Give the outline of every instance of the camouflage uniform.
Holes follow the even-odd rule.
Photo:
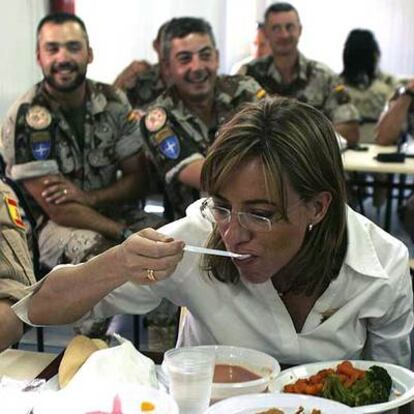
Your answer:
[[[390,75],[379,72],[375,79],[370,84],[368,79],[361,79],[361,82],[356,86],[346,85],[348,91],[351,97],[352,102],[358,110],[360,117],[360,142],[365,143],[375,143],[375,126],[388,100],[392,95],[398,84],[397,79]]]
[[[180,183],[177,178],[180,171],[188,165],[197,160],[203,159],[216,134],[218,128],[242,103],[251,102],[265,95],[264,91],[258,83],[249,77],[237,75],[235,76],[221,76],[217,78],[215,89],[215,98],[216,124],[210,129],[194,114],[187,108],[179,97],[174,86],[169,88],[153,103],[152,108],[163,107],[168,114],[167,126],[156,133],[149,132],[145,126],[145,118],[141,122],[141,129],[151,157],[162,180],[166,187],[166,191],[177,216],[183,216],[186,208],[194,199],[196,195],[192,189]],[[169,153],[165,151],[165,143],[175,144],[177,149],[176,153]]]
[[[14,104],[8,113],[2,132],[4,158],[6,162],[8,176],[16,180],[20,180],[61,173],[84,191],[89,191],[108,187],[116,181],[120,162],[141,150],[141,142],[138,135],[139,128],[137,122],[128,120],[130,107],[123,93],[108,85],[87,80],[88,97],[86,107],[84,134],[81,148],[74,132],[66,120],[58,104],[47,92],[42,82],[36,85]],[[26,193],[32,212],[36,220],[39,233],[40,260],[44,266],[51,267],[63,262],[77,263],[101,252],[113,244],[94,231],[60,226],[50,220],[30,195]],[[97,210],[108,217],[118,220],[125,217],[128,225],[138,221],[136,228],[145,227],[152,224],[152,217],[148,221],[145,212],[138,211],[136,205],[111,206]],[[34,108],[45,117],[49,116],[49,122],[33,127],[28,119]]]
[[[14,301],[20,300],[26,294],[25,287],[35,283],[35,278],[33,272],[33,268],[27,244],[25,227],[16,197],[13,191],[0,179],[0,299],[8,299]]]
[[[144,109],[165,91],[166,87],[161,77],[159,64],[153,64],[149,70],[136,77],[135,84],[131,88],[127,88],[125,92],[132,107],[137,108]]]
[[[358,110],[350,102],[350,97],[334,72],[325,65],[319,62],[305,58],[302,54],[299,54],[298,69],[298,76],[292,83],[288,84],[283,83],[282,77],[274,65],[272,56],[268,56],[256,59],[241,68],[239,73],[251,76],[260,84],[261,84],[268,94],[275,94],[288,97],[293,97],[301,101],[309,104],[320,110],[334,123],[340,123],[359,120]]]

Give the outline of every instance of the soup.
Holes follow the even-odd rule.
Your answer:
[[[240,366],[227,364],[217,364],[215,365],[213,381],[215,383],[234,383],[245,382],[255,380],[262,378],[262,377],[252,372],[247,369]]]

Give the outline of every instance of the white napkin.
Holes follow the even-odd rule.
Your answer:
[[[106,386],[125,384],[136,384],[149,386],[154,388],[158,388],[158,381],[156,376],[155,365],[153,361],[136,350],[132,343],[118,335],[114,334],[115,338],[119,341],[120,345],[94,352],[81,367],[69,383],[64,389],[64,391],[71,392],[81,391],[91,387]]]

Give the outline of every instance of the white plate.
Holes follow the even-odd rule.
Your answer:
[[[408,369],[395,365],[387,363],[382,363],[374,361],[351,361],[353,365],[360,369],[367,370],[372,366],[375,365],[385,368],[393,380],[393,385],[389,402],[358,407],[354,407],[356,412],[367,414],[372,413],[379,413],[399,407],[414,400],[414,373]],[[289,383],[295,382],[297,379],[306,378],[325,368],[335,368],[342,360],[336,361],[320,362],[298,366],[282,371],[278,377],[270,384],[269,391],[278,393],[283,391],[283,386]]]
[[[291,394],[249,394],[226,399],[214,404],[207,409],[203,414],[254,414],[272,408],[277,408],[284,411],[285,414],[295,414],[301,405],[305,410],[303,414],[311,414],[312,409],[317,409],[321,410],[323,414],[354,414],[357,412],[349,407],[326,399],[308,396]]]
[[[66,391],[64,390],[56,392],[51,391],[43,393],[33,410],[34,414],[84,414],[90,412],[102,412],[111,413],[116,395],[118,395],[120,401],[123,414],[137,414],[141,413],[140,406],[143,401],[147,401],[153,403],[155,408],[150,414],[178,414],[178,407],[174,399],[165,392],[152,388],[146,386],[130,384],[120,384],[118,388],[112,387],[102,387],[90,388],[82,392],[76,391]]]

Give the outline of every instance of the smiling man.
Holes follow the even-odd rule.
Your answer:
[[[261,84],[268,94],[274,94],[288,97],[292,97],[309,104],[322,111],[334,124],[337,131],[351,143],[356,143],[359,139],[359,129],[358,125],[359,117],[358,111],[351,102],[351,98],[335,73],[323,63],[308,59],[298,50],[298,44],[303,30],[297,10],[289,3],[279,2],[271,5],[267,8],[264,18],[264,30],[272,51],[272,55],[256,59],[241,68],[238,73],[251,76]]]
[[[45,16],[38,25],[36,57],[43,74],[43,80],[34,86],[12,106],[3,125],[2,136],[7,175],[22,184],[37,224],[39,235],[40,260],[43,266],[51,268],[57,264],[82,262],[124,239],[142,226],[157,226],[161,220],[138,209],[138,199],[144,195],[146,186],[146,169],[138,133],[139,125],[130,115],[131,108],[124,94],[112,86],[86,79],[87,67],[93,60],[93,54],[84,22],[73,14],[57,13]],[[118,179],[119,170],[123,176]]]
[[[173,18],[165,29],[161,47],[166,72],[172,86],[156,100],[141,123],[142,131],[150,153],[161,179],[164,183],[169,200],[176,216],[182,216],[186,206],[197,196],[200,183],[200,174],[205,154],[215,135],[218,128],[241,103],[254,101],[266,94],[256,81],[247,76],[218,76],[219,55],[210,24],[202,19],[190,17]]]

